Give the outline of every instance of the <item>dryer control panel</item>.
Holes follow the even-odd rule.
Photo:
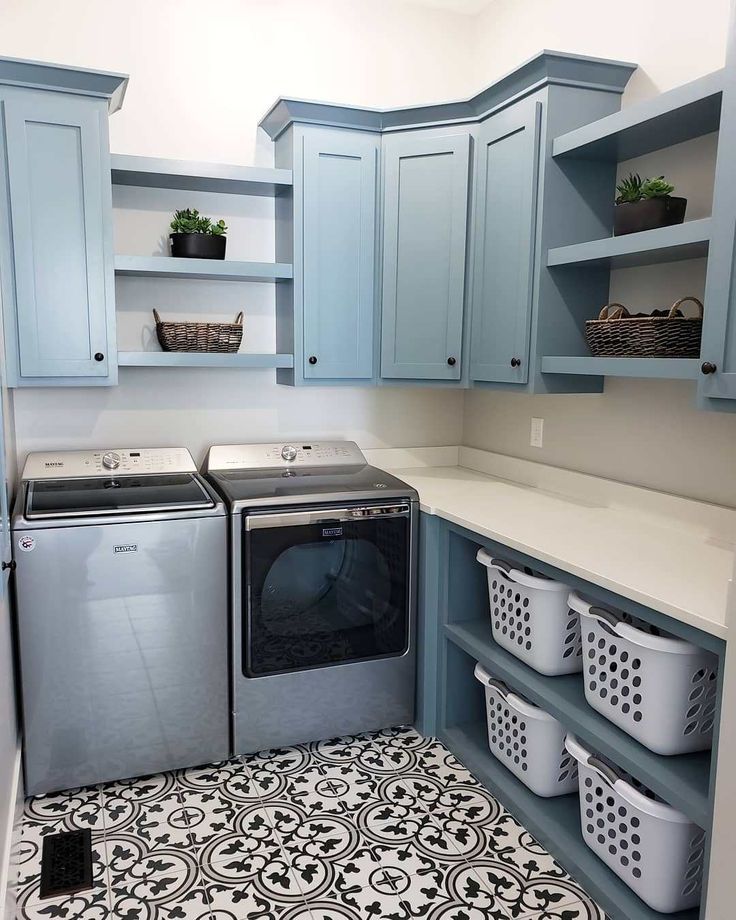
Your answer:
[[[206,472],[229,470],[276,469],[294,466],[332,466],[365,465],[367,461],[357,444],[351,441],[294,441],[288,442],[260,444],[213,446],[209,451],[206,466]]]
[[[22,480],[34,480],[114,476],[126,475],[176,473],[195,473],[196,466],[188,450],[184,448],[111,448],[86,451],[64,451],[36,453],[29,454],[25,463],[22,476]]]

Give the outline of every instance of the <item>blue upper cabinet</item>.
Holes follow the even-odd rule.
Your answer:
[[[316,129],[306,132],[303,139],[302,216],[303,235],[301,276],[303,304],[303,349],[299,359],[304,378],[308,380],[364,379],[373,377],[373,335],[376,293],[376,206],[379,150],[379,137],[366,133]]]
[[[124,77],[50,68],[0,59],[0,84],[8,68],[22,64],[35,70],[25,77],[43,86],[45,74],[51,73],[50,86],[70,79],[76,88],[88,88],[90,96],[0,85],[1,134],[0,152],[3,216],[0,220],[0,273],[2,285],[8,382],[12,385],[76,385],[116,383],[117,369],[115,330],[111,184],[107,125],[109,101],[125,82]]]
[[[381,377],[435,380],[457,380],[461,378],[470,148],[469,133],[439,134],[433,131],[386,135],[383,140],[384,183],[383,225]]]
[[[524,383],[528,380],[530,330],[532,304],[533,265],[541,111],[541,102],[527,100],[492,117],[480,126],[476,144],[476,202],[474,220],[474,249],[470,378],[474,381]]]
[[[731,25],[724,86],[721,105],[721,116],[715,178],[715,189],[706,281],[699,395],[704,404],[710,408],[734,410],[736,397],[736,184],[733,180],[733,162],[736,149],[736,28],[735,20]]]

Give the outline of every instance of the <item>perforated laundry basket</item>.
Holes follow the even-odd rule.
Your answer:
[[[565,742],[568,751],[578,762],[582,834],[586,843],[644,902],[657,911],[671,913],[697,906],[701,895],[706,832],[680,812],[660,800],[650,791],[605,759],[587,751],[574,736],[568,735]]]
[[[715,715],[717,684],[717,657],[689,643],[666,635],[636,619],[592,606],[573,593],[569,604],[580,613],[583,645],[585,696],[591,706],[651,750],[669,755],[711,748]]]
[[[577,612],[568,609],[567,600],[569,588],[558,582],[527,571],[513,568],[510,564],[489,554],[483,548],[477,552],[477,560],[487,568],[492,635],[496,642],[536,670],[546,675],[558,675],[582,671],[579,618]]]
[[[512,692],[503,682],[494,679],[479,662],[475,668],[475,676],[485,687],[489,747],[493,755],[537,795],[547,797],[562,795],[575,792],[577,788],[577,763],[565,748],[565,729],[554,717]]]

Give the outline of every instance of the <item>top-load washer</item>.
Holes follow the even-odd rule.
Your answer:
[[[410,486],[369,464],[354,442],[301,442],[297,444],[263,444],[211,447],[205,475],[225,500],[230,512],[232,723],[235,754],[413,722],[415,691],[415,581],[418,496]]]
[[[226,516],[222,500],[199,475],[187,449],[140,449],[33,453],[27,458],[12,518],[23,715],[26,793],[35,794],[221,760],[229,755],[227,552]]]

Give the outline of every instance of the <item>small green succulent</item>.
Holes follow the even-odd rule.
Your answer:
[[[225,222],[221,219],[214,224],[209,217],[200,216],[198,209],[185,209],[175,211],[174,216],[170,224],[170,229],[175,233],[198,233],[219,236],[226,234],[227,229]]]
[[[642,197],[642,188],[644,181],[639,174],[630,173],[628,177],[622,179],[620,183],[615,187],[618,194],[615,200],[616,204],[639,201]]]
[[[641,190],[641,196],[646,199],[669,197],[674,190],[675,186],[666,181],[663,176],[652,178],[648,178],[642,183]]]
[[[630,173],[628,177],[622,179],[616,187],[617,195],[615,204],[630,203],[646,199],[663,198],[669,197],[674,190],[675,186],[666,181],[663,176],[642,179],[640,175],[635,173]]]

